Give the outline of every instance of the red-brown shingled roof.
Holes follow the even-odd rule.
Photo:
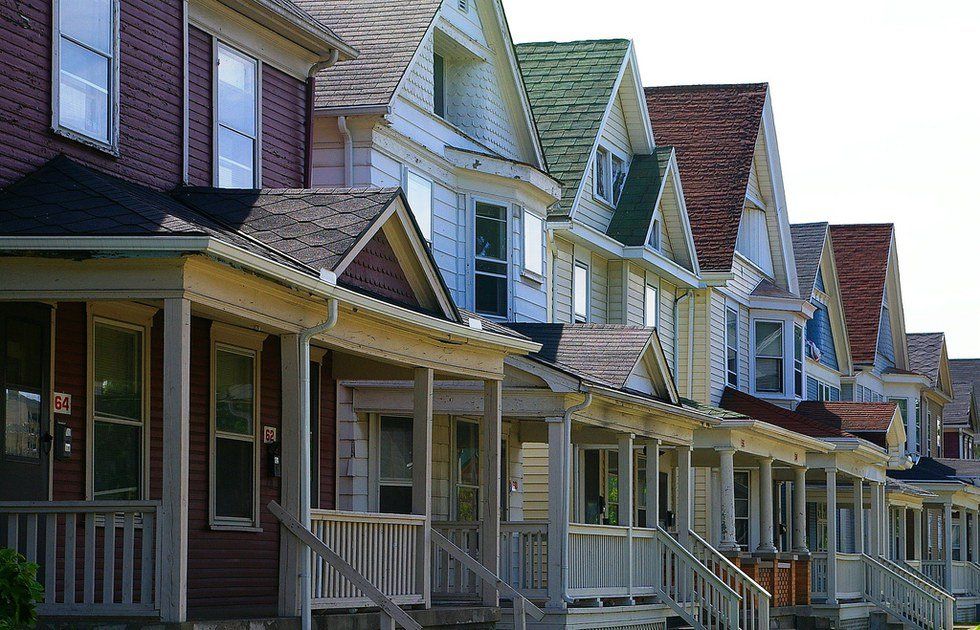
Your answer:
[[[862,225],[832,225],[830,229],[853,362],[857,364],[874,363],[890,246],[893,230],[893,224],[866,224]]]
[[[894,416],[897,406],[894,402],[873,403],[869,402],[847,402],[803,401],[796,408],[796,412],[824,425],[836,426],[885,448],[885,435]]]
[[[647,87],[645,93],[654,134],[658,145],[671,145],[676,148],[687,208],[701,268],[705,270],[730,270],[754,152],[768,87],[766,83],[751,84]]]
[[[785,428],[800,434],[818,438],[850,438],[857,437],[843,430],[838,424],[818,422],[798,413],[732,388],[726,388],[723,393],[720,406],[724,409],[737,412],[757,420]]]

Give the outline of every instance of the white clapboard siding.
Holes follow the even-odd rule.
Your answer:
[[[553,318],[556,323],[568,323],[572,321],[572,291],[573,257],[573,248],[572,244],[559,238],[555,238],[553,249],[553,288],[554,314]]]
[[[608,267],[605,259],[592,252],[590,259],[591,284],[590,321],[596,323],[606,323],[608,319]]]
[[[605,233],[611,220],[614,210],[607,204],[594,196],[594,185],[593,181],[594,161],[587,168],[585,181],[576,211],[576,219],[588,226]],[[612,151],[630,159],[634,153],[629,138],[620,95],[616,94],[604,128],[600,131],[600,144]]]

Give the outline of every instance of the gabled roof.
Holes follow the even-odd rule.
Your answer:
[[[935,497],[935,494],[909,483],[908,483],[889,477],[886,480],[886,492],[895,492],[922,497]]]
[[[829,223],[823,222],[816,223],[796,224],[791,225],[791,232],[798,279],[801,296],[807,299],[812,295],[820,265],[829,227]]]
[[[516,44],[516,51],[528,96],[550,172],[562,185],[562,199],[553,214],[566,216],[570,213],[588,165],[603,120],[631,45],[627,39],[610,39],[563,42],[540,42]]]
[[[659,144],[672,145],[676,150],[684,185],[685,197],[701,269],[727,272],[731,267],[757,141],[768,91],[768,84],[755,84],[646,87],[645,91],[654,135]]]
[[[842,301],[844,308],[853,363],[868,364],[874,363],[876,353],[880,320],[893,232],[893,224],[865,224],[861,225],[831,225],[830,230],[834,251]]]
[[[857,437],[844,430],[837,424],[817,422],[801,414],[776,405],[727,386],[723,393],[720,405],[723,409],[736,412],[748,417],[781,427],[807,436],[819,438],[852,438]]]
[[[678,400],[672,376],[653,328],[610,324],[568,324],[508,323],[506,325],[541,345],[541,350],[529,356],[534,359],[557,368],[585,381],[608,387],[650,395],[637,389],[631,385],[632,378],[641,370],[643,361],[648,352],[653,352],[660,374],[649,375],[660,380],[663,387],[667,392],[667,399],[674,403]]]
[[[936,386],[939,381],[942,362],[942,354],[945,338],[942,332],[934,333],[908,333],[907,338],[909,365],[911,371],[928,377],[932,386]]]
[[[291,0],[218,0],[223,4],[242,14],[265,21],[270,28],[298,44],[321,54],[325,54],[331,48],[337,49],[341,61],[357,57],[358,51],[348,43],[341,39],[329,25],[329,14],[326,21],[314,17]],[[298,37],[292,37],[284,31],[298,31]],[[271,17],[271,23],[265,20]]]
[[[954,400],[944,407],[942,419],[944,428],[956,427],[973,428],[977,418],[971,418],[971,413],[977,413],[977,403],[973,382],[953,382]]]
[[[767,278],[765,278],[759,282],[750,295],[756,297],[788,299],[800,299],[800,296],[794,294],[777,285]]]
[[[980,359],[953,359],[949,360],[949,365],[952,379],[957,382],[969,382],[973,383],[975,391],[980,393]]]
[[[409,2],[392,2],[384,0],[292,0],[301,8],[317,19],[328,22],[338,35],[358,49],[358,57],[321,71],[317,78],[315,108],[335,107],[348,108],[387,105],[391,101],[402,78],[415,56],[441,5],[442,0],[413,0]]]
[[[666,182],[664,175],[667,170],[672,150],[670,147],[658,147],[654,155],[638,155],[634,156],[616,208],[607,230],[607,235],[628,246],[640,246],[645,244],[647,233],[656,210],[659,197]]]

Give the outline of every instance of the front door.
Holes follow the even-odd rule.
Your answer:
[[[48,460],[50,449],[49,419],[50,409],[50,345],[51,309],[43,304],[0,304],[0,481],[0,501],[40,501],[48,499]]]

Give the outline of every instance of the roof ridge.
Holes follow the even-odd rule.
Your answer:
[[[514,43],[515,47],[528,46],[544,46],[571,45],[591,43],[603,43],[614,44],[630,43],[633,41],[628,38],[589,38],[585,39],[581,39],[560,41],[556,40],[537,41]]]
[[[770,84],[766,82],[727,83],[682,84],[677,84],[657,86],[644,86],[644,91],[651,90],[704,90],[726,88],[735,88],[744,89],[765,87],[767,90]]]

